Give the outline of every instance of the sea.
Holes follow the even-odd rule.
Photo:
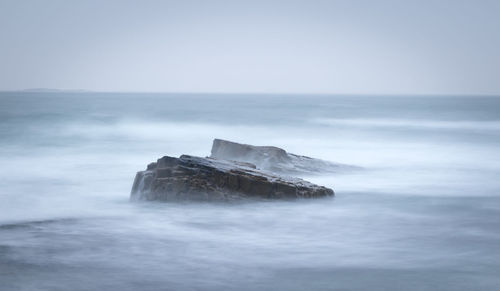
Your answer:
[[[121,290],[487,290],[500,290],[500,96],[392,96],[251,94],[100,93],[99,92],[0,92],[0,290]],[[355,170],[300,177],[335,190],[334,198],[288,201],[265,200],[222,203],[192,202],[129,202],[130,192],[136,171],[145,170],[147,164],[165,155],[174,156],[185,154],[208,157],[214,137],[254,145],[274,145],[293,153],[360,167]]]

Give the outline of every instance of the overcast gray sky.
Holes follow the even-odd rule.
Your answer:
[[[231,92],[301,93],[420,94],[500,94],[500,1],[477,0],[473,1],[422,0],[338,1],[127,1],[100,0],[96,1],[47,1],[0,0],[0,90],[36,88],[84,89],[102,91]]]

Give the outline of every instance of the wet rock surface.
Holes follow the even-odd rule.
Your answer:
[[[134,181],[131,193],[131,200],[154,200],[165,201],[184,200],[219,201],[248,198],[287,199],[325,197],[334,195],[333,190],[325,187],[316,185],[301,179],[279,175],[265,170],[261,170],[253,164],[246,162],[242,162],[182,155],[178,158],[165,156],[148,165],[146,170],[138,172]]]
[[[256,165],[257,168],[283,174],[306,175],[313,175],[323,173],[329,173],[355,169],[359,167],[349,165],[341,164],[286,152],[284,149],[272,146],[256,146],[218,139],[214,139],[211,152],[211,158],[248,162]]]

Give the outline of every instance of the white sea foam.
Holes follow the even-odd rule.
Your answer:
[[[344,119],[330,118],[314,118],[309,121],[313,124],[317,124],[333,126],[371,127],[384,127],[388,128],[392,127],[397,128],[447,129],[452,130],[500,130],[500,121],[497,120],[491,121],[455,120],[457,121],[441,120],[403,119],[364,118],[348,118]]]

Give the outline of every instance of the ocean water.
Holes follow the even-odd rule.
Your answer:
[[[103,93],[3,93],[0,98],[0,290],[384,290],[500,290],[500,98],[471,96],[348,96]],[[303,178],[335,189],[335,198],[292,201],[265,201],[238,203],[129,203],[129,196],[135,172],[163,155],[209,155],[213,137],[258,145],[276,145],[294,153],[360,166],[362,170]]]

